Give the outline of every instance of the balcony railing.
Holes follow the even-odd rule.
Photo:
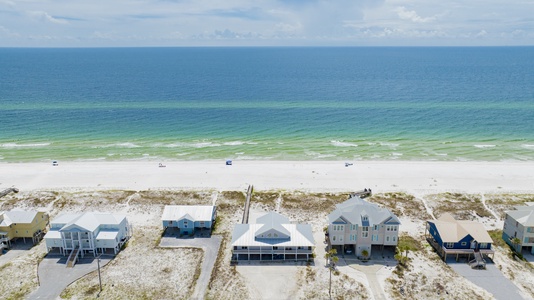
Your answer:
[[[292,250],[263,250],[255,249],[257,250],[247,249],[238,249],[233,251],[234,254],[312,254],[313,250],[304,249]]]

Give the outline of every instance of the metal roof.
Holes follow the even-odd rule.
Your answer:
[[[277,213],[269,213],[257,219],[258,224],[236,224],[233,231],[232,238],[232,246],[274,246],[295,247],[299,246],[306,247],[315,245],[311,224],[290,224],[289,219]],[[288,238],[264,238],[258,237],[258,232],[268,232],[263,230],[266,225],[271,229],[276,230],[280,230],[280,232],[287,233]]]
[[[32,222],[35,218],[38,212],[36,211],[27,211],[19,209],[14,209],[10,211],[3,212],[3,217],[0,221],[0,226],[8,226],[12,224],[28,224]]]
[[[515,206],[516,210],[514,210],[506,211],[506,213],[519,223],[523,225],[524,226],[534,226],[534,206],[530,205],[526,205],[528,206]]]
[[[256,224],[264,224],[256,232],[254,236],[259,237],[266,233],[270,231],[274,231],[278,233],[283,236],[290,236],[290,232],[281,224],[288,224],[290,223],[289,219],[275,212],[270,212],[256,219]]]
[[[493,241],[489,235],[487,231],[482,224],[475,221],[465,220],[456,220],[453,216],[448,213],[446,213],[436,220],[430,220],[427,222],[435,224],[436,227],[443,242],[451,242],[453,243],[458,242],[464,238],[469,234],[475,240],[479,243],[493,243]]]
[[[59,231],[55,230],[50,230],[45,234],[44,239],[61,239],[61,233]]]
[[[127,217],[123,215],[116,215],[107,213],[103,213],[85,212],[87,213],[75,214],[66,214],[58,216],[57,218],[50,222],[52,228],[56,224],[63,225],[59,231],[88,231],[93,232],[101,226],[106,225],[119,225]]]
[[[100,231],[97,236],[96,239],[99,240],[115,240],[118,234],[118,231]]]
[[[185,218],[186,219],[194,221],[212,221],[213,213],[215,209],[215,206],[205,206],[183,205],[166,205],[164,209],[162,216],[162,221],[175,221],[180,220]]]
[[[399,219],[391,212],[386,208],[379,207],[377,204],[368,202],[362,199],[357,196],[353,196],[348,200],[337,205],[335,210],[327,216],[329,223],[333,223],[341,218],[342,221],[361,226],[370,226],[387,221],[388,224],[400,224]]]

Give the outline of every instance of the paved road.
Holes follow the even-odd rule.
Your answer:
[[[39,268],[39,273],[40,287],[30,295],[28,299],[57,299],[63,290],[71,283],[77,280],[87,274],[97,269],[97,259],[86,256],[86,258],[80,259],[73,268],[67,268],[66,263],[67,257],[65,256],[54,254],[50,254],[41,261]],[[102,267],[111,261],[112,256],[101,256],[100,265]]]
[[[486,266],[486,270],[476,270],[471,268],[467,263],[457,262],[453,259],[448,259],[447,262],[450,267],[460,275],[482,288],[493,294],[496,299],[501,299],[505,300],[512,299],[525,299],[522,295],[517,287],[507,278],[501,272],[493,263],[488,263]]]
[[[173,248],[180,247],[187,247],[202,248],[204,251],[204,257],[201,269],[201,273],[196,283],[194,292],[191,299],[203,299],[206,292],[217,257],[222,238],[221,236],[202,237],[190,238],[178,238],[174,236],[166,236],[161,239],[160,247],[169,247]]]

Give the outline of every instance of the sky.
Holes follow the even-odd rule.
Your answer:
[[[334,1],[320,0],[113,0],[0,0],[0,47],[140,47],[163,46],[489,46],[534,45],[534,0],[340,0]]]

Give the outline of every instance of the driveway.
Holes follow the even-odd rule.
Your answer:
[[[21,239],[19,240],[18,240],[12,244],[12,248],[2,255],[0,255],[0,266],[2,266],[16,258],[21,255],[25,253],[29,250],[34,246],[31,240],[24,243]]]
[[[204,257],[201,268],[201,273],[196,283],[194,292],[191,299],[203,299],[210,280],[212,271],[217,259],[219,248],[222,240],[221,236],[186,238],[179,238],[175,236],[163,236],[159,246],[164,247],[172,248],[185,247],[202,248],[204,252]]]
[[[71,283],[91,272],[97,270],[97,259],[91,256],[80,259],[78,261],[73,268],[67,268],[66,265],[67,256],[63,256],[58,254],[48,254],[41,262],[39,265],[39,273],[40,287],[35,291],[29,295],[28,299],[57,299],[62,291]],[[102,267],[111,261],[114,256],[102,256],[100,260],[100,266]]]
[[[447,264],[457,273],[482,288],[493,294],[496,299],[501,299],[505,300],[512,299],[526,299],[515,285],[507,278],[501,272],[492,262],[488,262],[486,266],[486,270],[480,270],[472,269],[466,262],[456,262],[454,258],[447,260]]]
[[[394,260],[385,258],[380,260],[371,260],[367,262],[363,262],[357,259],[353,259],[345,257],[344,261],[347,265],[352,268],[363,273],[366,277],[368,281],[371,294],[373,299],[378,300],[383,300],[387,299],[384,289],[380,282],[384,279],[379,272],[386,268],[395,266],[398,263]]]

